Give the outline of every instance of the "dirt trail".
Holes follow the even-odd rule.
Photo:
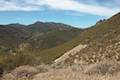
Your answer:
[[[69,58],[69,55],[74,55],[80,51],[81,50],[87,47],[87,45],[81,45],[81,44],[77,46],[65,53],[63,53],[65,54],[54,61],[56,63],[62,62],[68,58]]]

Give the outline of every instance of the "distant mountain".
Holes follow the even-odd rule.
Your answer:
[[[72,26],[60,23],[48,22],[35,22],[34,24],[28,25],[29,29],[33,32],[49,32],[58,30],[59,31],[67,30],[74,29],[74,27],[72,27]]]
[[[17,27],[9,25],[0,25],[0,47],[12,48],[17,46],[18,44],[22,42],[29,37],[29,31],[27,31],[27,28],[23,27]]]
[[[32,46],[33,50],[39,49],[40,50],[53,47],[63,43],[70,40],[74,37],[78,35],[82,30],[81,30],[77,28],[75,28],[71,26],[60,23],[46,22],[36,22],[36,23],[29,25],[23,25],[18,23],[5,25],[0,25],[0,46],[1,50],[3,51],[2,49],[8,50],[14,49],[15,48],[19,48],[19,45],[26,43],[30,44]]]

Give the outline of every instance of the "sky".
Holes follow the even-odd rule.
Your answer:
[[[109,18],[119,12],[120,12],[120,1],[118,0],[0,0],[0,24],[20,23],[23,24],[31,24],[37,21],[48,22],[55,22],[68,24],[76,27],[83,28],[89,27],[93,25],[98,21],[101,19],[105,19]]]

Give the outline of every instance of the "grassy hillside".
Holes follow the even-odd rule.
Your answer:
[[[120,35],[119,37],[120,33],[120,14],[117,14],[106,21],[98,25],[96,25],[90,29],[86,31],[78,38],[76,39],[81,41],[80,42],[80,43],[85,44],[89,45],[88,46],[88,47],[84,49],[77,54],[73,56],[72,57],[65,61],[68,63],[74,63],[74,60],[77,59],[79,63],[80,62],[84,62],[88,64],[89,64],[101,61],[105,59],[112,59],[118,61],[120,60],[119,47]],[[77,55],[78,57],[75,56]]]
[[[105,54],[109,56],[108,52],[107,54],[106,54],[104,49],[108,46],[113,45],[118,42],[119,42],[120,34],[120,13],[119,13],[115,15],[109,19],[103,22],[92,27],[87,29],[77,37],[74,39],[62,45],[58,46],[57,47],[46,50],[38,54],[38,55],[43,56],[40,58],[44,57],[43,58],[42,60],[47,63],[48,63],[54,60],[62,55],[67,51],[71,49],[79,44],[86,44],[89,46],[77,54],[78,55],[79,55],[78,61],[82,56],[82,60],[85,60],[85,62],[90,63],[96,62],[97,60],[100,61],[103,59],[99,56],[99,58],[96,57],[101,53],[104,57],[104,54]],[[73,56],[67,60],[65,61],[68,63],[73,63],[74,59],[76,58],[75,55]],[[95,55],[94,61],[92,62],[93,55]],[[110,59],[112,58],[107,57]],[[106,58],[106,57],[103,58],[107,59]],[[117,47],[119,48],[118,45]],[[116,49],[115,50],[116,52]],[[88,57],[85,57],[86,56]],[[102,59],[99,59],[100,58]]]

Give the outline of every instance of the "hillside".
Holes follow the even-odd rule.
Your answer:
[[[89,64],[99,62],[103,60],[108,59],[118,61],[120,60],[119,48],[120,36],[119,37],[120,33],[119,31],[120,29],[120,13],[119,13],[115,15],[106,21],[98,25],[97,25],[86,31],[80,36],[82,38],[78,38],[82,44],[87,44],[88,46],[88,47],[82,50],[77,54],[68,59],[68,60],[65,61],[69,63],[73,62],[72,63],[77,59],[77,62],[80,63],[84,63]],[[75,56],[77,55],[77,57]]]
[[[4,25],[0,25],[0,67],[4,68],[4,70],[7,70],[15,68],[17,66],[23,65],[26,64],[35,64],[43,62],[39,60],[36,56],[36,54],[41,52],[43,50],[51,48],[62,44],[68,41],[69,41],[74,38],[84,30],[76,28],[75,28],[71,26],[60,23],[51,23],[46,22],[46,23],[41,22],[37,22],[35,23],[30,25],[12,24]]]
[[[54,48],[49,49],[42,52],[41,53],[40,55],[43,56],[40,58],[44,57],[43,60],[48,63],[63,55],[65,52],[70,50],[76,46],[80,44],[83,44],[88,45],[87,48],[84,49],[79,52],[75,55],[69,55],[70,57],[69,59],[65,60],[65,62],[70,64],[75,62],[74,61],[76,58],[78,62],[78,63],[82,61],[82,62],[87,64],[94,63],[98,61],[100,61],[104,59],[112,59],[119,60],[120,56],[119,58],[119,46],[115,46],[114,48],[114,45],[119,45],[120,34],[119,29],[120,31],[120,13],[118,13],[107,20],[99,24],[95,25],[92,27],[87,29],[77,37],[74,39],[62,45],[58,46]],[[50,56],[46,56],[48,55],[48,51]],[[110,53],[111,48],[112,50]],[[76,56],[77,54],[77,58]],[[45,55],[42,55],[43,54]],[[115,58],[116,57],[118,58]]]

